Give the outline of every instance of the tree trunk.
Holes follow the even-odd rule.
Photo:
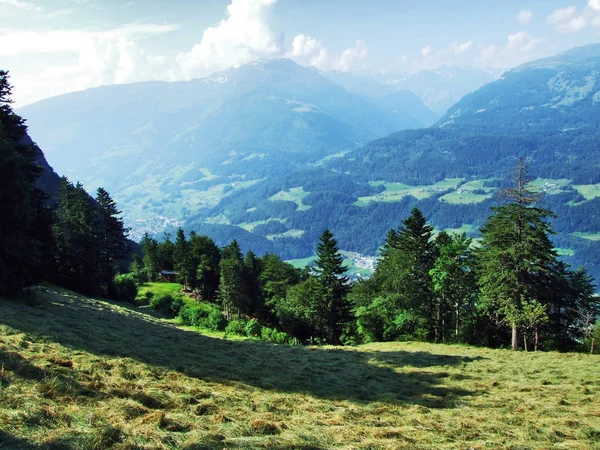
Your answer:
[[[528,351],[527,338],[527,336],[524,332],[523,335],[524,348],[526,352]]]
[[[455,306],[455,336],[456,342],[459,342],[460,324],[460,305],[458,301],[456,301]]]
[[[535,351],[536,353],[539,349],[539,328],[540,327],[536,326],[535,331]]]
[[[512,350],[517,351],[518,349],[518,327],[516,322],[513,322],[512,327]]]
[[[591,349],[590,354],[593,354],[594,353],[594,349],[595,339],[593,336],[591,344]]]

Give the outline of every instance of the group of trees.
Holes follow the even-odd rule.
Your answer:
[[[350,289],[348,278],[343,275],[346,271],[333,236],[327,229],[321,237],[316,265],[313,269],[298,269],[283,261],[276,254],[267,254],[261,258],[250,251],[244,255],[236,241],[219,249],[210,238],[191,232],[187,238],[183,230],[179,229],[174,243],[168,235],[161,243],[146,234],[141,242],[143,258],[135,258],[131,270],[138,280],[160,280],[161,273],[175,271],[178,280],[186,290],[194,292],[199,298],[219,304],[227,320],[238,318],[255,318],[265,325],[277,327],[300,341],[307,341],[339,344],[348,324],[352,321],[351,306],[347,295]]]
[[[143,264],[137,265],[149,278],[156,278],[159,269],[175,269],[182,284],[200,294],[203,298],[220,304],[227,318],[252,317],[268,325],[277,327],[299,340],[334,344],[405,339],[415,339],[439,342],[463,342],[482,345],[497,346],[510,342],[513,349],[547,348],[569,350],[580,344],[593,333],[593,326],[600,314],[600,301],[595,295],[592,280],[583,269],[574,270],[559,260],[552,243],[551,211],[538,207],[539,194],[529,189],[525,165],[522,159],[516,169],[512,187],[503,190],[504,205],[495,207],[481,230],[482,237],[477,244],[464,234],[437,233],[418,208],[396,228],[389,231],[374,276],[350,285],[334,236],[327,229],[321,236],[314,267],[304,270],[295,269],[274,254],[259,258],[250,251],[244,257],[236,241],[220,250],[209,238],[192,233],[188,241],[181,229],[174,244],[168,239],[161,244],[147,236],[142,240]]]
[[[573,270],[558,259],[550,238],[553,231],[548,220],[553,216],[551,212],[536,206],[540,196],[529,189],[524,162],[520,160],[512,187],[502,191],[507,204],[492,208],[493,213],[481,229],[482,238],[476,247],[464,234],[452,235],[442,232],[437,235],[419,210],[415,209],[397,230],[390,230],[383,251],[381,260],[372,278],[354,286],[351,296],[354,304],[358,334],[368,340],[389,340],[401,338],[416,338],[442,342],[452,341],[494,346],[502,345],[510,339],[512,348],[548,348],[569,349],[581,342],[592,330],[592,319],[600,316],[600,300],[595,296],[592,280],[583,269]]]
[[[8,73],[0,70],[0,295],[15,295],[24,287],[41,280],[49,280],[83,293],[110,295],[117,262],[127,254],[127,232],[115,203],[104,189],[99,188],[95,199],[91,198],[79,183],[75,185],[65,178],[61,178],[57,192],[44,192],[36,186],[43,170],[39,164],[42,154],[35,144],[31,143],[27,136],[27,128],[23,119],[11,109],[11,90]]]

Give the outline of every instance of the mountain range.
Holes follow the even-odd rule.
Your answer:
[[[600,45],[590,45],[518,67],[460,99],[439,119],[443,104],[430,98],[425,102],[408,88],[416,81],[391,75],[359,76],[341,73],[321,73],[286,60],[262,61],[189,82],[171,83],[157,82],[105,87],[61,96],[21,108],[18,112],[28,120],[30,132],[57,171],[88,186],[103,185],[112,193],[137,233],[169,231],[178,226],[212,235],[219,245],[234,238],[257,252],[276,251],[286,258],[310,257],[320,233],[328,225],[344,249],[374,256],[388,229],[396,225],[417,205],[438,229],[460,229],[475,237],[518,157],[526,157],[535,186],[546,193],[543,203],[557,213],[555,242],[564,259],[575,265],[584,264],[596,278],[600,275],[600,169],[598,142],[600,115]],[[453,78],[442,70],[427,74],[447,81]],[[436,85],[439,94],[445,85],[439,80]],[[483,74],[474,87],[484,83]]]

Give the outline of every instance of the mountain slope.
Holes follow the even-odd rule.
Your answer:
[[[568,52],[552,59],[526,65],[507,73],[502,79],[484,86],[458,103],[435,125],[427,129],[401,131],[334,158],[329,158],[292,176],[271,178],[268,182],[231,193],[210,210],[210,218],[241,228],[249,235],[267,237],[269,249],[276,248],[287,258],[310,255],[320,232],[327,226],[334,232],[342,248],[373,255],[384,241],[387,229],[396,226],[415,207],[420,207],[438,229],[457,229],[475,236],[497,200],[495,196],[508,178],[518,158],[525,155],[536,187],[545,192],[544,205],[557,212],[555,243],[566,260],[576,266],[583,265],[596,277],[600,276],[600,216],[597,211],[600,204],[600,133],[597,126],[600,105],[594,99],[600,95],[600,86],[596,85],[597,46]],[[188,229],[203,228],[207,217],[191,217],[185,222]],[[574,87],[587,87],[575,100]],[[241,235],[241,241],[253,247],[257,241],[244,240]],[[551,80],[563,79],[560,90]]]
[[[204,334],[134,307],[86,297],[50,286],[37,288],[37,308],[0,298],[0,448],[36,449],[45,448],[86,448],[279,449],[360,447],[401,448],[477,447],[503,447],[508,441],[523,448],[545,448],[560,445],[577,448],[592,448],[597,440],[597,355],[517,352],[425,343],[380,343],[354,347],[287,347],[254,340]],[[513,410],[521,408],[517,421]],[[540,416],[539,411],[553,411]]]
[[[421,122],[400,111],[402,105],[397,103],[394,111],[349,92],[314,70],[301,67],[288,59],[253,63],[199,80],[176,83],[156,82],[98,88],[46,100],[20,109],[19,113],[27,118],[32,135],[42,145],[54,169],[92,188],[101,185],[110,191],[123,209],[129,213],[128,221],[140,237],[145,230],[157,232],[215,204],[230,192],[260,182],[274,173],[284,174],[329,155],[353,149],[360,144],[402,128],[422,126]],[[413,108],[416,99],[411,98],[405,109]]]

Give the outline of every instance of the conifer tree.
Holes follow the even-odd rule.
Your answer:
[[[52,243],[49,231],[51,224],[51,216],[43,205],[44,195],[34,184],[41,173],[41,168],[35,163],[39,151],[36,146],[24,143],[27,128],[23,119],[12,111],[11,87],[8,72],[0,70],[0,294],[15,294],[22,288],[42,278],[46,269],[51,265],[47,257]]]
[[[339,344],[345,325],[351,320],[351,306],[347,298],[350,288],[348,284],[349,279],[344,275],[347,270],[343,264],[343,259],[333,235],[327,228],[320,237],[314,271],[321,289],[320,297],[318,301],[318,314],[325,319],[323,334],[329,344]]]
[[[220,280],[218,297],[224,307],[226,318],[231,319],[234,313],[238,315],[248,310],[248,296],[246,290],[244,263],[242,254],[237,241],[234,241],[222,250],[222,258],[219,263],[220,271]]]
[[[552,212],[533,205],[540,199],[539,194],[531,190],[527,185],[531,180],[527,175],[527,169],[524,161],[521,157],[515,170],[512,187],[504,190],[502,196],[509,201],[506,205],[491,208],[494,214],[488,218],[481,230],[482,236],[481,248],[478,255],[479,259],[478,283],[481,289],[482,299],[489,310],[498,313],[498,319],[508,321],[512,330],[512,350],[518,350],[518,332],[519,324],[531,319],[529,312],[534,312],[537,322],[541,320],[540,308],[535,305],[541,304],[545,295],[543,281],[552,275],[552,270],[557,262],[557,256],[549,236],[553,232],[548,219],[554,216]]]
[[[100,187],[97,191],[96,202],[98,214],[98,234],[97,241],[100,251],[100,273],[106,286],[109,286],[115,274],[115,265],[118,260],[124,258],[127,253],[127,235],[130,229],[125,227],[119,211],[116,204],[109,194],[104,188]]]

